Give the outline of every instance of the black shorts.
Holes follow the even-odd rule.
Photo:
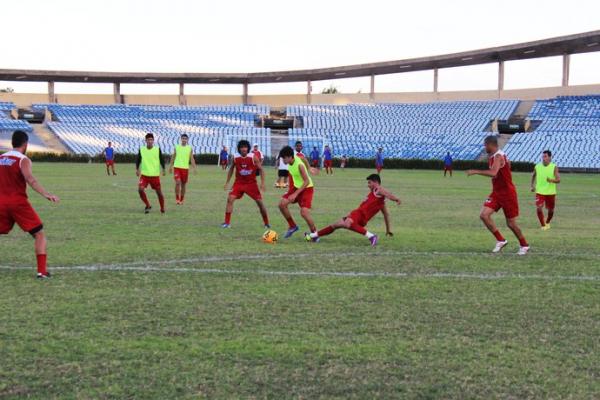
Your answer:
[[[256,176],[260,176],[260,170],[256,170]]]
[[[288,177],[289,175],[289,171],[287,170],[278,170],[278,176],[281,177]]]

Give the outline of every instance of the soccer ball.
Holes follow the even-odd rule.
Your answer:
[[[262,238],[263,242],[271,244],[275,244],[276,243],[278,239],[278,235],[275,231],[271,230],[267,230],[262,236]]]

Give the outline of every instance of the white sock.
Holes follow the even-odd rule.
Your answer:
[[[310,237],[313,238],[317,238],[319,237],[317,232],[312,232],[314,233],[310,233]]]
[[[365,235],[368,239],[370,239],[374,236],[376,235],[370,232],[368,230]]]

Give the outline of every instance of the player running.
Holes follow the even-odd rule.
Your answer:
[[[365,236],[370,242],[372,246],[376,246],[378,242],[378,236],[366,230],[366,226],[371,219],[379,212],[383,213],[387,236],[392,236],[389,214],[385,202],[386,198],[397,203],[400,206],[401,200],[382,187],[380,176],[376,174],[371,174],[366,178],[369,191],[368,195],[358,208],[352,211],[347,215],[333,224],[313,233],[305,233],[305,239],[308,241],[318,242],[320,237],[328,235],[341,228],[353,231]]]
[[[174,173],[176,202],[177,205],[183,205],[186,191],[186,186],[188,181],[190,164],[192,165],[195,174],[197,171],[196,161],[195,163],[193,148],[189,144],[189,138],[187,134],[182,134],[180,139],[182,143],[175,146],[175,149],[170,161],[169,170],[169,174]]]
[[[164,197],[161,188],[160,176],[162,168],[162,175],[165,176],[165,165],[163,156],[159,147],[154,145],[154,137],[152,133],[148,133],[145,137],[146,145],[140,148],[136,161],[136,174],[139,178],[138,189],[139,196],[145,205],[144,213],[148,214],[152,208],[148,200],[145,190],[149,184],[156,193],[159,201],[161,213],[165,214]]]
[[[378,174],[380,174],[384,167],[384,159],[383,148],[379,147],[377,152],[375,156],[375,163],[376,169]]]
[[[330,174],[333,175],[333,162],[332,164],[333,156],[332,151],[328,145],[326,145],[324,149],[323,157],[324,159],[324,166],[326,173],[326,174]]]
[[[116,174],[114,164],[114,147],[113,149],[112,144],[109,140],[107,147],[103,150],[103,155],[105,159],[106,171],[108,176],[110,176],[110,173],[109,168],[113,169],[112,170],[112,175],[115,176]]]
[[[15,223],[24,231],[28,232],[33,237],[35,242],[34,247],[37,260],[37,279],[49,278],[50,274],[47,270],[47,244],[42,222],[28,200],[27,191],[27,183],[34,190],[51,202],[58,203],[60,198],[47,192],[32,174],[32,161],[25,155],[28,144],[28,135],[22,131],[15,131],[12,136],[12,150],[0,155],[0,234],[8,234],[12,229]]]
[[[553,218],[555,206],[555,201],[557,190],[557,185],[561,180],[558,167],[552,160],[552,154],[550,150],[547,150],[542,153],[542,162],[536,165],[531,178],[531,191],[536,194],[536,201],[537,214],[542,230],[550,230],[550,222]],[[548,212],[547,220],[544,219],[544,214],[543,210],[544,204]]]
[[[444,176],[445,178],[448,171],[451,178],[453,174],[453,159],[449,151],[444,158]]]
[[[488,160],[489,169],[485,170],[467,170],[467,176],[478,175],[491,177],[492,181],[493,191],[483,205],[480,215],[481,220],[495,237],[497,241],[496,245],[492,252],[497,253],[501,251],[507,244],[507,240],[501,235],[492,218],[492,214],[502,208],[506,218],[506,224],[519,240],[520,248],[517,255],[525,255],[529,252],[530,247],[517,223],[517,219],[519,212],[517,193],[512,180],[511,165],[505,153],[499,149],[497,136],[487,136],[484,141],[485,150],[489,157]]]
[[[291,215],[288,207],[290,203],[297,203],[300,207],[300,214],[309,226],[311,232],[315,232],[316,228],[311,215],[311,211],[314,188],[313,182],[309,175],[307,166],[300,157],[296,156],[293,149],[289,146],[284,146],[280,152],[280,156],[288,167],[290,177],[289,190],[282,198],[279,205],[280,210],[287,221],[289,227],[284,237],[286,239],[292,236],[299,228]]]
[[[265,228],[270,228],[269,220],[267,211],[262,199],[261,192],[265,192],[265,176],[261,161],[255,154],[249,154],[250,148],[250,143],[246,140],[240,140],[237,146],[239,155],[234,157],[233,163],[228,172],[227,178],[224,187],[225,191],[229,190],[229,184],[235,169],[235,180],[228,197],[225,214],[225,220],[221,227],[224,228],[230,228],[231,220],[231,215],[233,211],[233,205],[236,200],[241,199],[245,193],[256,202],[261,214]],[[261,184],[259,190],[256,171],[260,171]]]
[[[228,165],[229,160],[229,156],[227,147],[223,144],[219,157],[219,165],[221,166],[222,170],[226,170]]]

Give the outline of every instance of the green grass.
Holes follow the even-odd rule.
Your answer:
[[[504,225],[501,214],[495,218],[510,243],[504,255],[489,255],[495,241],[478,220],[479,209],[490,189],[490,181],[481,177],[466,177],[458,171],[451,180],[434,171],[383,171],[384,185],[403,198],[403,206],[391,208],[394,238],[382,237],[379,248],[372,249],[364,237],[342,230],[316,244],[305,243],[299,235],[272,246],[261,243],[262,223],[254,202],[246,198],[236,203],[231,230],[220,230],[224,208],[224,173],[215,167],[203,167],[191,180],[186,206],[174,207],[172,177],[162,178],[168,202],[167,214],[143,215],[132,165],[117,165],[119,176],[108,178],[100,165],[36,164],[33,170],[46,187],[61,197],[62,203],[55,206],[33,194],[31,200],[44,221],[49,242],[49,265],[56,275],[51,281],[35,281],[32,240],[18,229],[0,239],[0,266],[0,288],[0,397],[49,399],[128,398],[404,398],[413,399],[456,398],[561,398],[588,399],[600,397],[600,216],[598,175],[563,174],[554,224],[549,232],[539,231],[526,174],[515,174],[521,201],[520,223],[533,248],[527,257],[516,257],[517,242]],[[314,217],[320,228],[354,208],[366,196],[365,170],[336,171],[335,177],[320,176],[315,179]],[[276,206],[281,192],[269,187],[266,200],[274,229],[282,234],[287,227]],[[296,272],[373,272],[376,276],[283,275]],[[116,265],[129,270],[75,270],[71,266]],[[378,215],[368,229],[383,235],[383,219]],[[271,185],[275,171],[268,169],[268,181]],[[150,265],[150,271],[132,270]]]

